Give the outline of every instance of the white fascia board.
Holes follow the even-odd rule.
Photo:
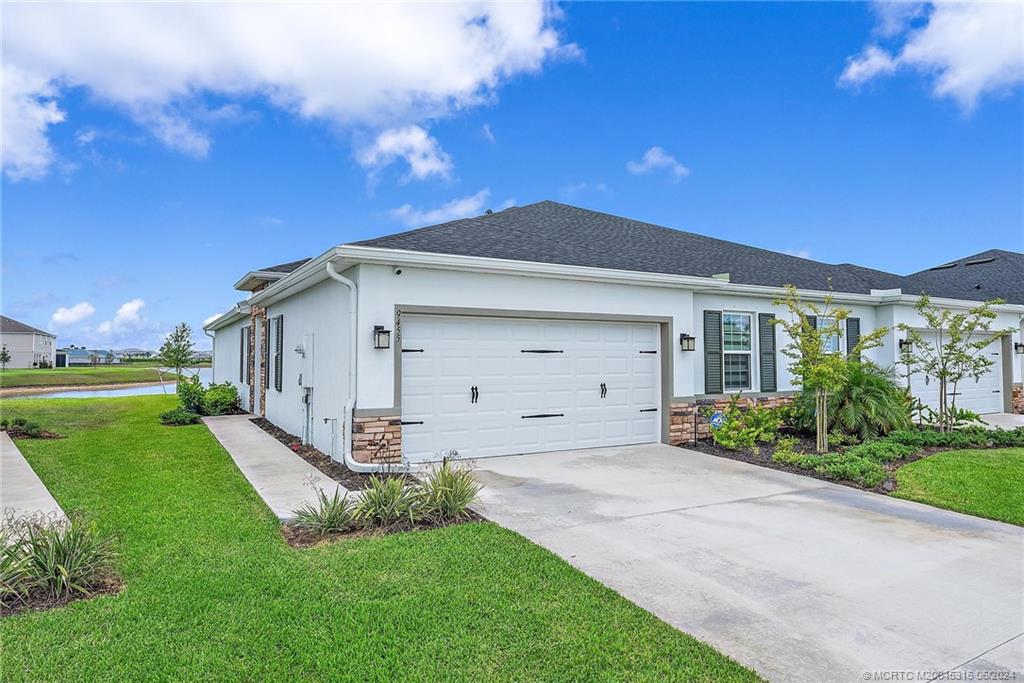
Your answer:
[[[249,316],[251,308],[247,305],[236,304],[232,309],[224,313],[210,322],[203,326],[202,330],[209,331],[214,331],[238,320]]]
[[[247,291],[246,286],[251,280],[260,281],[276,281],[288,274],[274,271],[250,271],[237,281],[233,286],[235,290]]]

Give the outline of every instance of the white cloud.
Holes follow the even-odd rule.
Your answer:
[[[923,25],[907,28],[911,22],[905,17],[887,22],[883,11],[880,32],[891,31],[896,25],[902,45],[888,52],[874,44],[868,45],[860,55],[848,59],[846,68],[838,81],[843,85],[860,85],[878,76],[906,67],[933,77],[932,90],[937,97],[952,97],[967,111],[973,110],[982,95],[1003,92],[1024,82],[1024,4],[1017,2],[973,2],[969,3],[938,3],[932,5]]]
[[[433,176],[449,178],[452,170],[452,163],[449,155],[441,149],[438,141],[417,124],[404,127],[385,130],[376,139],[373,144],[361,150],[357,156],[357,161],[365,167],[375,170],[385,167],[400,159],[405,161],[409,167],[409,172],[404,177],[405,182],[411,179],[420,180]]]
[[[101,335],[109,335],[113,333],[121,333],[140,329],[147,324],[141,314],[142,310],[145,306],[145,302],[140,298],[134,298],[124,303],[119,307],[112,320],[100,322],[95,331]]]
[[[485,123],[482,127],[481,131],[483,136],[487,141],[491,143],[495,143],[496,139],[493,133],[489,123]]]
[[[411,227],[441,223],[453,220],[482,214],[486,203],[490,195],[490,188],[485,188],[473,195],[454,199],[436,208],[428,210],[419,210],[408,204],[389,211],[391,217]],[[502,208],[508,208],[510,200],[502,204]]]
[[[690,175],[690,170],[659,146],[653,146],[646,151],[640,161],[628,161],[626,167],[629,173],[636,175],[649,173],[654,170],[664,169],[668,171],[672,177],[673,182],[677,182],[683,178]]]
[[[51,315],[50,326],[55,327],[67,326],[78,323],[86,319],[95,313],[95,309],[88,301],[82,301],[70,307],[60,307]]]
[[[575,196],[582,193],[587,193],[606,194],[612,191],[604,182],[593,182],[581,181],[579,182],[571,183],[562,189],[564,194],[570,196]]]
[[[4,6],[3,167],[11,179],[39,177],[57,160],[46,135],[49,127],[65,119],[58,103],[65,90],[82,87],[98,102],[115,107],[145,127],[169,147],[199,157],[211,149],[210,116],[195,114],[209,95],[233,104],[248,97],[261,97],[274,106],[303,119],[327,122],[331,127],[382,130],[434,119],[494,100],[496,89],[517,75],[539,71],[550,58],[579,56],[577,46],[563,43],[555,25],[560,15],[554,5],[539,0],[513,3],[19,3]]]

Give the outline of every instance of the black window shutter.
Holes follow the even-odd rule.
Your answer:
[[[722,328],[722,311],[704,310],[704,359],[705,393],[710,394],[723,393],[723,351]]]
[[[240,330],[239,341],[240,339],[239,354],[239,383],[244,382],[246,346],[246,328],[242,327]]]
[[[253,338],[253,330],[252,326],[247,326],[246,329],[247,334],[246,337],[246,353],[248,357],[249,349],[254,349],[252,344]],[[252,386],[252,376],[251,365],[248,363],[249,359],[247,356],[246,361],[246,384]]]
[[[813,329],[817,329],[817,316],[811,315],[806,316],[809,326]]]
[[[260,340],[262,344],[266,340],[263,346],[262,363],[263,385],[266,389],[270,387],[270,371],[271,373],[270,362],[271,357],[270,350],[270,332],[268,319],[263,318]]]
[[[758,313],[759,337],[760,365],[760,376],[761,392],[772,392],[777,391],[776,346],[776,326],[774,322],[775,314]]]
[[[282,391],[283,373],[283,315],[278,315],[275,319],[275,346],[274,369],[274,387],[278,392]]]
[[[859,343],[860,335],[860,319],[858,318],[850,317],[846,319],[846,330],[847,354],[851,355],[855,346]],[[859,354],[857,354],[853,357],[859,359]]]

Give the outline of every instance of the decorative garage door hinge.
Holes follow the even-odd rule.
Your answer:
[[[522,419],[551,418],[556,417],[562,417],[565,415],[562,413],[557,414],[551,413],[542,414],[526,415],[522,416]]]
[[[404,426],[405,425],[420,425],[424,424],[424,421],[401,421],[400,424]]]
[[[535,349],[522,349],[520,353],[553,354],[557,353],[560,354],[565,352],[562,350]]]
[[[656,408],[649,408],[645,409],[641,409],[640,412],[656,412],[659,410]]]

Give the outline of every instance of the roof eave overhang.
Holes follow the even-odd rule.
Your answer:
[[[288,274],[274,271],[250,271],[234,284],[234,289],[242,291],[251,291],[262,282],[273,282],[281,279]]]
[[[248,317],[250,313],[251,307],[246,304],[236,304],[233,308],[203,326],[204,331],[215,331],[241,319]]]
[[[712,292],[770,298],[785,296],[785,287],[733,283],[716,278],[621,270],[547,263],[346,245],[342,245],[329,250],[250,296],[248,303],[253,306],[267,306],[327,279],[326,264],[333,261],[340,271],[359,264],[373,264],[514,275],[519,276],[577,280],[684,289],[697,292]],[[798,289],[800,296],[812,300],[821,300],[830,296],[836,302],[853,304],[876,305],[893,303],[912,304],[917,303],[919,296],[903,294],[900,290],[874,290],[870,294]],[[936,305],[957,308],[968,308],[978,305],[977,301],[932,298]],[[1003,304],[993,310],[1024,314],[1024,305]],[[219,319],[210,325],[219,324]]]

